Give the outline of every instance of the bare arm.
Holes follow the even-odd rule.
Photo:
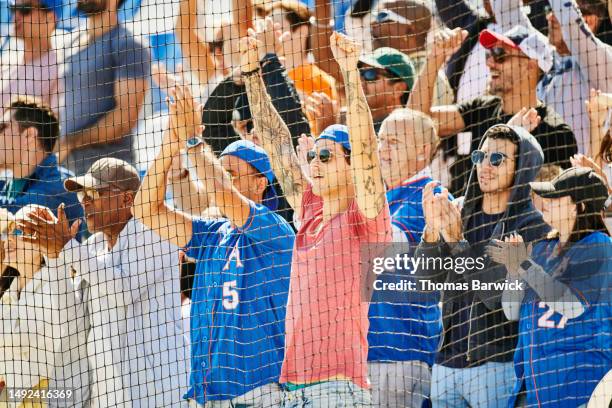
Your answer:
[[[439,125],[438,134],[442,137],[449,136],[461,131],[465,128],[465,124],[461,115],[456,105],[437,106],[432,107],[434,89],[437,79],[439,70],[441,69],[448,57],[452,55],[460,46],[467,35],[466,31],[458,28],[454,30],[445,29],[436,34],[436,38],[431,49],[428,54],[426,61],[422,70],[416,81],[410,96],[407,107],[414,110],[417,110],[429,115]]]
[[[115,84],[115,89],[116,107],[112,110],[104,115],[96,124],[89,128],[67,135],[65,143],[58,147],[60,154],[60,163],[73,150],[79,148],[98,143],[108,143],[119,140],[130,132],[135,126],[138,120],[140,110],[143,105],[148,83],[147,79],[139,78],[118,79]]]
[[[382,176],[377,146],[377,139],[371,114],[361,85],[360,76],[357,63],[361,50],[356,42],[341,34],[335,33],[331,39],[333,52],[344,77],[345,91],[347,98],[347,123],[349,130],[351,146],[351,169],[356,195],[357,203],[361,211],[367,218],[372,219],[377,217],[384,207],[386,201],[385,188]]]
[[[168,182],[172,191],[172,195],[175,207],[191,215],[200,216],[204,210],[209,207],[209,203],[208,196],[199,182],[192,177],[188,169],[182,166],[181,154],[173,157],[173,164],[169,174]]]
[[[239,35],[241,38],[246,36],[248,29],[253,27],[253,19],[254,15],[253,6],[252,0],[232,0],[232,18],[233,24],[237,24],[239,31]]]
[[[312,51],[316,65],[324,71],[333,76],[336,80],[338,85],[342,84],[344,79],[340,72],[339,66],[333,57],[330,46],[330,38],[333,32],[333,27],[329,26],[332,19],[332,8],[329,0],[315,0],[315,8],[314,10],[315,24],[311,26],[311,43]]]
[[[265,85],[260,73],[242,76],[245,84],[256,132],[259,136],[263,147],[269,155],[274,173],[277,178],[290,205],[295,209],[299,209],[305,184],[310,182],[306,176],[302,173],[298,159],[293,146],[290,131],[274,107],[270,97],[267,93]],[[241,47],[243,72],[251,71],[259,66],[258,57],[258,41],[253,38],[247,38],[241,43]]]
[[[214,76],[216,68],[208,45],[198,34],[198,29],[197,18],[198,14],[197,5],[197,0],[181,0],[180,7],[180,14],[176,21],[175,32],[181,48],[182,54],[188,58],[190,69],[196,73],[200,84],[207,84],[210,78]]]
[[[132,212],[137,219],[154,231],[161,237],[180,247],[184,247],[191,240],[192,232],[192,220],[187,214],[170,207],[165,203],[167,180],[168,173],[172,164],[172,157],[180,150],[179,141],[169,128],[165,133],[162,146],[157,156],[149,168],[134,201]]]

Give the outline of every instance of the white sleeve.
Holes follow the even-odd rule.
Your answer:
[[[535,30],[526,14],[523,10],[523,5],[521,0],[491,0],[491,6],[497,23],[501,28],[502,32],[507,31],[518,25],[522,26],[530,30]]]
[[[604,43],[595,36],[585,22],[575,0],[549,0],[552,10],[560,24],[564,41],[573,56],[578,59],[580,66],[585,72],[590,88],[601,90],[603,92],[610,92],[612,89],[612,81],[609,80],[612,76],[612,47]]]

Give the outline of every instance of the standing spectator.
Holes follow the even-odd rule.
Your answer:
[[[359,57],[359,71],[362,81],[363,90],[373,119],[375,132],[379,132],[382,122],[394,110],[405,106],[407,102],[416,77],[416,71],[409,56],[393,48],[384,47],[376,49],[372,54]]]
[[[175,279],[178,269],[178,249],[139,222],[131,213],[134,197],[140,185],[137,170],[126,162],[113,158],[103,158],[94,163],[85,175],[66,180],[64,188],[77,193],[84,209],[88,228],[94,234],[81,245],[75,240],[73,231],[64,217],[59,217],[59,222],[38,218],[33,222],[23,221],[22,229],[29,234],[35,234],[44,253],[58,264],[75,270],[75,286],[89,293],[85,300],[89,308],[90,329],[87,345],[92,382],[90,406],[111,407],[177,407],[181,405],[181,392],[185,391],[187,383],[180,298],[179,280]]]
[[[491,96],[483,96],[461,104],[441,106],[432,106],[432,88],[438,71],[449,56],[453,54],[468,34],[460,29],[442,31],[437,35],[432,49],[429,53],[425,68],[416,82],[408,104],[410,108],[429,114],[439,125],[439,133],[442,138],[455,135],[460,132],[466,132],[471,141],[459,142],[459,154],[462,154],[451,169],[452,177],[451,192],[461,192],[467,184],[467,178],[470,168],[468,154],[478,148],[485,132],[493,125],[506,122],[515,114],[525,107],[534,107],[541,119],[540,123],[532,132],[544,152],[544,162],[570,167],[569,158],[577,152],[576,141],[570,128],[563,121],[556,112],[539,100],[536,95],[536,86],[541,72],[547,72],[552,66],[552,56],[546,40],[542,34],[517,26],[504,36],[485,29],[480,36],[480,42],[487,51],[487,63],[490,70],[490,88]]]
[[[529,253],[520,235],[509,236],[502,242],[498,241],[487,250],[493,260],[506,266],[508,279],[525,281],[527,287],[522,291],[505,292],[504,310],[508,319],[519,320],[519,338],[514,360],[517,379],[513,397],[507,406],[574,407],[585,407],[596,385],[612,367],[612,331],[610,301],[612,285],[609,274],[612,270],[612,242],[601,215],[608,193],[607,183],[590,169],[572,167],[551,181],[531,183],[532,190],[541,197],[544,204],[543,218],[554,230],[547,239],[537,243]]]
[[[76,8],[87,16],[87,29],[79,36],[79,43],[69,50],[72,54],[66,57],[63,79],[64,92],[60,113],[62,136],[58,148],[60,161],[77,175],[85,173],[95,161],[102,157],[115,157],[131,163],[133,159],[133,138],[131,133],[137,122],[149,84],[151,58],[148,50],[140,40],[136,39],[124,24],[118,22],[117,10],[125,0],[78,0]]]
[[[423,195],[423,205],[426,227],[415,256],[430,258],[458,257],[476,259],[484,255],[484,246],[493,239],[500,239],[515,231],[523,235],[528,243],[541,238],[550,230],[531,202],[528,183],[533,181],[543,162],[543,153],[535,138],[522,128],[505,125],[496,125],[486,132],[479,150],[473,151],[473,165],[461,210],[453,203],[449,203],[444,190],[438,196],[433,193],[433,183],[426,186]],[[501,290],[472,290],[471,281],[494,282],[504,281],[506,270],[501,266],[484,260],[484,267],[460,274],[451,268],[421,268],[416,272],[418,277],[432,282],[467,283],[468,290],[446,290],[442,292],[444,338],[433,369],[431,398],[434,406],[485,407],[501,407],[506,405],[514,383],[512,356],[516,344],[517,326],[505,318],[501,303]]]
[[[0,68],[1,91],[0,107],[7,107],[15,96],[22,95],[37,97],[57,115],[59,105],[58,102],[61,91],[59,84],[58,54],[53,48],[51,39],[56,27],[56,9],[59,5],[53,0],[15,0],[10,8],[14,16],[14,35],[23,42],[23,52],[15,62],[11,61]]]
[[[575,1],[551,0],[552,11],[547,14],[549,39],[554,49],[550,46],[554,52],[552,69],[543,76],[537,87],[537,96],[560,115],[575,133],[579,153],[593,157],[597,152],[592,150],[589,137],[590,131],[588,116],[584,101],[588,99],[590,89],[597,89],[606,92],[612,92],[612,47],[601,41],[595,35],[601,22],[607,18],[607,9],[600,0],[581,0]],[[519,6],[521,0],[494,0],[493,5],[498,20],[505,20],[509,24],[519,24],[529,28],[530,21]],[[508,8],[514,2],[517,6]]]
[[[427,58],[426,44],[428,36],[432,26],[432,14],[430,8],[424,0],[384,0],[377,6],[377,10],[373,14],[373,20],[371,24],[371,29],[373,40],[373,49],[388,47],[396,49],[408,55],[414,64],[417,74],[421,73]],[[439,71],[434,84],[433,95],[433,104],[438,105],[447,105],[453,103],[454,99],[453,93],[443,72]]]
[[[36,239],[25,235],[18,225],[13,224],[5,243],[3,265],[18,272],[0,299],[0,378],[4,381],[9,392],[19,390],[38,392],[65,390],[64,397],[47,400],[49,407],[85,407],[88,399],[88,371],[87,358],[84,352],[86,334],[79,330],[87,316],[78,307],[79,301],[73,287],[70,268],[44,258]],[[36,204],[23,206],[15,215],[14,221],[18,223],[24,220],[36,221],[39,217],[57,222],[50,209]],[[28,396],[11,401],[11,406],[42,406],[40,401]],[[79,222],[73,224],[72,233],[76,235],[79,226]],[[57,212],[61,220],[66,218],[61,207]],[[66,396],[69,389],[73,394]]]
[[[58,165],[56,157],[53,153],[59,134],[59,126],[56,114],[38,100],[30,97],[18,97],[4,111],[0,129],[0,168],[11,172],[13,178],[0,183],[0,206],[14,213],[27,204],[39,204],[56,210],[61,203],[65,203],[68,219],[72,222],[81,217],[83,213],[75,194],[66,192],[63,187],[64,180],[72,175],[66,169]]]
[[[207,146],[198,145],[190,149],[190,158],[195,164],[199,179],[204,183],[211,202],[216,204],[225,217],[213,220],[189,216],[165,204],[166,179],[174,154],[185,146],[186,142],[200,131],[198,109],[187,87],[178,84],[172,94],[176,101],[170,104],[171,123],[175,126],[167,130],[161,150],[147,172],[134,207],[136,217],[160,234],[185,249],[187,255],[197,260],[191,298],[191,386],[185,397],[198,406],[277,406],[280,401],[279,378],[284,347],[284,325],[294,233],[288,223],[275,213],[277,198],[272,182],[274,177],[266,152],[249,141],[237,141],[229,145],[218,160]]]
[[[372,386],[373,405],[388,407],[422,407],[424,402],[429,398],[431,385],[431,373],[442,330],[439,292],[422,296],[410,292],[398,303],[385,292],[374,291],[369,311],[370,320],[368,365]],[[414,246],[420,242],[425,223],[422,205],[422,195],[425,185],[432,182],[430,164],[439,142],[432,120],[422,113],[399,108],[386,118],[379,134],[379,152],[383,177],[387,188],[387,198],[391,212],[394,243],[407,243]],[[377,278],[387,282],[400,282],[407,275],[385,273]]]
[[[281,377],[286,389],[283,401],[284,407],[296,407],[346,404],[354,406],[368,406],[371,401],[367,371],[368,302],[362,297],[360,251],[361,243],[388,242],[391,238],[390,218],[378,156],[372,120],[360,82],[358,63],[360,49],[356,42],[336,33],[331,37],[331,48],[342,72],[348,100],[348,128],[338,125],[326,129],[316,140],[314,150],[309,152],[310,177],[303,173],[292,143],[290,132],[272,105],[260,74],[257,59],[259,42],[251,37],[244,45],[243,71],[255,124],[264,148],[270,153],[272,165],[289,202],[298,213],[300,224],[293,253],[290,289],[286,321],[286,347]],[[316,284],[318,282],[334,282],[333,286]]]

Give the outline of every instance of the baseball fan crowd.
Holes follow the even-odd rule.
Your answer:
[[[11,31],[0,55],[0,407],[286,407],[608,407],[612,398],[612,243],[606,210],[612,202],[612,0],[485,0],[479,6],[467,0],[359,0],[350,4],[320,0],[232,0],[230,12],[216,15],[216,29],[201,26],[212,1],[179,0],[173,34],[182,59],[175,67],[154,62],[151,45],[119,16],[125,0],[76,0],[77,27],[61,25],[66,5],[60,0],[11,0]],[[376,276],[369,267],[374,254],[389,256],[396,247],[416,258],[449,260],[404,271],[388,268]],[[151,114],[153,89],[165,98],[161,119]]]

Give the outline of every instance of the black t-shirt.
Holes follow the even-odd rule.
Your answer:
[[[557,164],[564,168],[571,168],[570,158],[578,151],[575,137],[572,130],[552,108],[543,104],[535,108],[542,120],[539,125],[532,133],[539,143],[544,153],[544,164]],[[502,98],[495,96],[482,96],[457,106],[466,126],[463,132],[472,132],[471,151],[477,150],[484,134],[492,126],[497,124],[506,123],[512,118],[513,114],[507,114],[502,111]],[[451,173],[453,177],[452,190],[453,194],[458,195],[466,187],[471,167],[470,156],[459,156],[457,161],[451,168]]]
[[[465,368],[471,364],[466,358],[466,354],[468,350],[468,341],[470,318],[470,311],[472,303],[472,296],[467,296],[463,292],[455,299],[451,299],[451,303],[453,308],[449,318],[448,328],[445,333],[443,344],[437,358],[437,363],[448,367],[457,368]],[[471,244],[478,244],[486,242],[491,239],[495,227],[499,220],[503,217],[504,213],[494,214],[486,214],[481,211],[479,211],[468,220],[468,225],[465,232],[465,238]]]
[[[240,139],[231,125],[233,112],[236,101],[240,95],[246,92],[245,86],[236,84],[231,77],[227,77],[217,85],[207,100],[204,107],[202,120],[205,127],[203,137],[207,144],[209,144],[213,151],[218,154],[233,142]]]

